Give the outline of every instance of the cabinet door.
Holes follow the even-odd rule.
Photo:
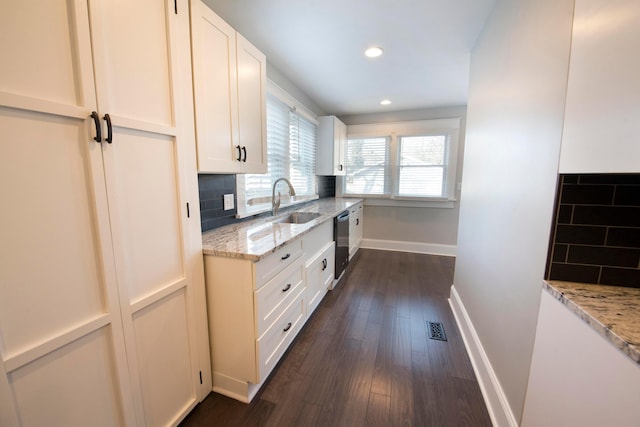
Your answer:
[[[93,138],[96,134],[94,123],[88,117],[96,109],[87,3],[83,1],[54,2],[24,0],[0,3],[0,56],[4,59],[0,71],[0,198],[3,204],[0,214],[0,347],[0,426],[76,425],[111,426],[135,423],[124,342],[109,224],[101,148]]]
[[[193,45],[193,72],[197,146],[198,150],[198,170],[204,172],[222,172],[233,173],[239,171],[242,153],[238,141],[238,100],[236,72],[236,31],[199,0],[191,1],[191,30]]]
[[[318,141],[316,160],[316,169],[318,175],[346,175],[346,155],[347,133],[346,125],[334,116],[324,116],[319,118]]]
[[[314,311],[324,294],[321,293],[322,283],[322,273],[324,265],[322,254],[319,254],[310,261],[310,262],[306,264],[305,269],[306,288],[307,312],[310,315]]]
[[[560,163],[560,173],[611,173],[640,172],[640,145],[637,141],[640,128],[640,59],[638,55],[640,48],[640,3],[636,0],[613,0],[604,2],[597,0],[578,0],[575,4],[574,22]]]
[[[117,276],[128,360],[137,416],[139,425],[165,425],[175,423],[197,403],[198,392],[196,384],[198,373],[193,279],[189,265],[192,261],[188,253],[188,227],[184,165],[192,152],[188,145],[193,143],[193,118],[190,85],[189,30],[188,5],[186,1],[178,2],[176,15],[173,1],[143,0],[124,2],[97,0],[90,3],[90,12],[98,104],[101,114],[110,114],[113,130],[113,143],[102,145]]]
[[[307,311],[309,315],[315,310],[325,295],[334,276],[335,260],[334,241],[325,244],[318,254],[309,262],[305,266],[306,275],[307,297],[307,301],[308,307]]]
[[[335,175],[340,176],[346,175],[346,156],[347,134],[347,128],[345,124],[336,118],[334,122],[334,171]]]
[[[237,49],[238,114],[239,130],[239,143],[243,150],[243,159],[241,163],[241,171],[245,173],[267,173],[266,114],[266,57],[238,33],[236,37]]]

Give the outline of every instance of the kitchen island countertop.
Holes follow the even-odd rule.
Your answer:
[[[566,306],[606,339],[626,354],[636,363],[640,365],[640,288],[598,285],[559,281],[545,281],[543,286],[550,294]]]
[[[207,231],[202,234],[203,254],[209,255],[247,259],[253,261],[257,261],[272,253],[292,240],[307,233],[317,226],[334,218],[339,213],[362,201],[362,199],[354,198],[324,198],[296,207],[290,207],[274,217],[270,216],[257,218],[252,220],[240,222]],[[300,212],[320,213],[319,217],[303,224],[280,223],[275,221],[288,215],[293,211]]]

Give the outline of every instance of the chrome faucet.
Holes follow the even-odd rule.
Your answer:
[[[284,181],[288,184],[290,191],[290,196],[295,196],[295,192],[294,188],[291,183],[287,178],[282,177],[276,180],[273,185],[272,194],[272,215],[276,215],[281,203],[280,197],[280,193],[278,190],[278,199],[275,198],[276,186],[280,181]]]

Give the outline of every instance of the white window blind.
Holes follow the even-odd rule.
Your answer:
[[[367,138],[348,139],[347,143],[346,158],[346,168],[345,187],[346,193],[355,194],[369,194],[382,195],[388,193],[389,158],[390,138],[386,137],[371,137]]]
[[[446,197],[448,189],[447,175],[449,140],[448,135],[433,135],[431,136],[409,136],[399,137],[398,186],[397,195],[407,197]]]
[[[278,97],[272,94],[267,95],[267,148],[268,170],[267,174],[246,174],[237,176],[237,184],[239,188],[238,210],[240,214],[269,210],[271,206],[272,187],[274,182],[281,177],[286,177],[292,183],[297,196],[312,196],[317,195],[317,189],[315,171],[315,158],[317,125]],[[288,187],[284,183],[277,189],[285,195],[288,191]],[[254,206],[268,204],[266,208],[258,208]]]

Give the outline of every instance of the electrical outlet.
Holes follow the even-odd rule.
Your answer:
[[[230,210],[234,209],[234,194],[226,194],[222,197],[224,197],[223,202],[223,209],[226,210]]]

